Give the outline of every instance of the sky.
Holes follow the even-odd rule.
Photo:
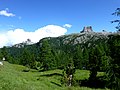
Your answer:
[[[103,30],[105,30],[109,32],[114,32],[116,31],[115,26],[118,24],[112,24],[109,22],[118,18],[118,17],[111,15],[116,9],[116,8],[120,7],[120,0],[0,0],[0,47],[17,44],[27,40],[29,38],[32,42],[36,43],[37,42],[41,39],[45,37],[55,37],[67,34],[75,33],[79,33],[83,28],[85,26],[92,26],[93,30],[96,32],[100,32]]]

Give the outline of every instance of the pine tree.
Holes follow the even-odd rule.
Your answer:
[[[13,62],[13,58],[8,51],[8,48],[4,46],[1,50],[2,58],[3,58],[7,61],[11,63]]]
[[[97,74],[97,73],[100,69],[101,60],[102,54],[101,50],[100,50],[99,46],[94,47],[92,48],[90,53],[89,54],[89,62],[90,66],[89,64],[90,68],[90,75],[89,79],[92,80],[94,80],[96,78]]]
[[[21,64],[25,66],[29,66],[30,68],[34,68],[35,66],[35,61],[34,54],[30,52],[27,48],[24,48],[20,59],[21,61],[20,65]]]
[[[4,46],[1,50],[2,55],[5,59],[6,60],[8,61],[9,60],[9,56],[7,50],[8,49]]]
[[[119,74],[120,70],[120,59],[119,61],[120,57],[120,35],[110,35],[109,38],[108,43],[110,50],[110,56],[111,58],[109,60],[109,64],[106,71],[106,75],[108,80],[108,84],[112,89],[116,90],[120,90],[120,72]]]
[[[85,47],[84,46],[83,55],[83,69],[88,69],[89,59],[89,52],[87,48]]]
[[[40,60],[43,64],[44,71],[45,70],[53,69],[54,65],[54,59],[53,55],[51,51],[51,48],[49,44],[47,39],[44,39],[42,43],[42,45],[40,49]]]
[[[4,59],[3,58],[3,56],[0,49],[0,60]]]
[[[75,81],[74,77],[75,69],[72,59],[70,57],[70,60],[68,61],[70,61],[66,67],[64,68],[63,75],[61,82],[63,84],[66,86],[71,86],[75,85]]]
[[[77,46],[76,48],[76,52],[75,50],[73,54],[75,55],[73,56],[74,64],[75,68],[82,69],[83,65],[82,66],[83,62],[83,54],[82,50],[80,46]]]

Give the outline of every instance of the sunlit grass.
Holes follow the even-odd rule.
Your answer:
[[[94,89],[93,89],[86,87],[81,87],[77,86],[73,87],[68,87],[62,86],[60,80],[61,80],[62,70],[52,70],[43,72],[39,72],[36,70],[30,70],[30,72],[24,72],[22,71],[26,68],[23,66],[19,65],[11,64],[7,62],[6,63],[5,61],[3,66],[0,66],[0,90],[96,90]],[[76,70],[76,71],[75,75],[76,79],[81,80],[88,79],[89,75],[89,71],[85,70]],[[95,89],[97,90],[103,90],[105,89]]]

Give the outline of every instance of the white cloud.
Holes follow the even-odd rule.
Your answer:
[[[65,25],[62,26],[64,27],[71,28],[73,26],[69,24],[65,24]]]
[[[2,46],[7,45],[8,40],[7,39],[6,35],[2,34],[0,34],[0,47],[4,47]]]
[[[13,45],[19,43],[20,43],[27,40],[28,39],[29,39],[33,42],[35,43],[39,41],[41,39],[45,37],[56,37],[62,35],[64,35],[67,31],[68,30],[60,26],[54,25],[48,25],[46,26],[45,26],[36,30],[33,32],[27,32],[24,30],[23,29],[19,29],[11,30],[3,34],[0,34],[0,42],[1,40],[0,47],[1,47],[9,45]]]
[[[6,10],[1,10],[0,13],[0,15],[10,17],[12,17],[16,15],[12,13],[10,13],[8,8],[4,9]]]

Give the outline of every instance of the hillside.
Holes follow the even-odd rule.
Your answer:
[[[85,90],[89,89],[85,87],[101,88],[118,88],[119,86],[118,80],[119,72],[119,67],[120,63],[119,59],[120,53],[120,37],[119,33],[97,33],[92,31],[88,32],[85,32],[67,35],[65,35],[58,37],[49,37],[41,39],[38,43],[32,44],[27,44],[27,42],[22,43],[15,45],[11,47],[4,47],[0,49],[0,60],[4,57],[7,62],[4,62],[4,66],[0,66],[0,77],[2,89],[5,88],[5,90],[9,90],[13,88],[18,88],[14,90],[17,90],[19,88],[25,90],[29,88],[32,90],[40,90],[38,89],[48,90],[48,88],[51,90],[55,89],[55,90],[68,89],[68,87],[61,86],[61,82],[60,82],[62,74],[62,71],[66,69],[70,64],[72,68],[76,69],[75,77],[76,79],[77,85],[78,86],[69,88],[75,90],[80,89],[82,85],[83,89],[85,88]],[[103,72],[102,75],[102,77],[98,77],[99,72]],[[104,76],[103,74],[104,72],[105,74]]]
[[[5,47],[5,49],[3,51],[7,52],[9,56],[10,57],[8,61],[12,63],[21,64],[26,65],[22,63],[24,62],[20,60],[24,59],[25,61],[24,57],[26,52],[27,56],[36,61],[38,61],[43,62],[40,60],[41,56],[40,56],[42,52],[41,49],[45,40],[47,41],[49,45],[48,45],[51,50],[50,52],[51,52],[54,57],[53,56],[54,61],[54,65],[55,63],[59,63],[53,67],[58,68],[62,68],[68,63],[67,61],[68,58],[72,58],[76,57],[78,58],[81,56],[76,56],[77,54],[75,53],[79,52],[83,53],[84,56],[87,55],[86,58],[84,57],[80,57],[85,59],[84,61],[89,59],[88,55],[90,51],[91,53],[91,49],[97,47],[95,46],[100,45],[100,47],[106,49],[107,45],[107,41],[108,41],[110,35],[114,35],[112,33],[104,32],[94,32],[93,30],[89,30],[89,27],[88,30],[84,30],[80,33],[77,33],[66,35],[61,36],[57,37],[49,37],[41,39],[38,43],[33,44],[29,39],[25,42],[14,45],[10,47]],[[74,65],[78,68],[82,68],[82,67],[86,65],[84,65],[78,67],[78,65]],[[106,52],[105,49],[104,51]],[[65,56],[66,54],[66,58]],[[62,62],[63,61],[65,62]]]
[[[26,68],[24,66],[13,64],[7,63],[9,62],[4,62],[4,66],[0,66],[0,90],[95,90],[90,88],[84,87],[67,87],[61,86],[60,82],[62,71],[57,69],[58,70],[52,70],[43,72],[39,72],[33,69],[32,68],[30,72],[24,72],[22,71]],[[83,80],[86,78],[86,80],[89,76],[89,72],[84,70],[77,70],[75,76],[80,79]],[[98,90],[106,90],[104,89],[95,89]]]
[[[55,47],[55,46],[58,47],[62,45],[72,45],[81,44],[90,43],[94,43],[100,40],[107,40],[109,35],[112,35],[116,33],[113,33],[107,32],[103,30],[102,32],[94,32],[91,26],[86,26],[88,27],[84,27],[82,31],[79,32],[81,33],[74,33],[70,34],[57,37],[49,37],[41,39],[39,42],[34,44],[30,39],[26,39],[28,40],[22,43],[19,43],[15,45],[14,45],[10,47],[23,48],[26,46],[33,45],[31,46],[37,45],[39,44],[40,46],[40,42],[41,44],[44,39],[50,40],[49,41],[49,43]]]

